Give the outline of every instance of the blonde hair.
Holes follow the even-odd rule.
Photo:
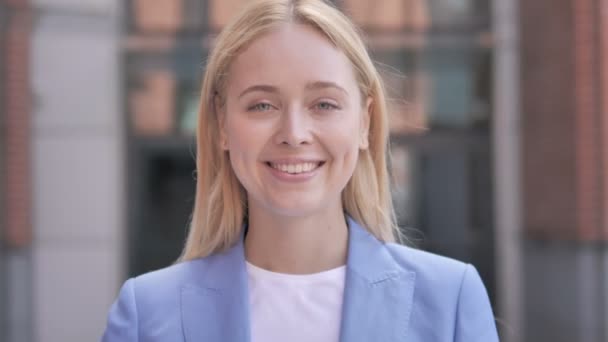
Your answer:
[[[252,3],[222,30],[209,57],[202,86],[197,132],[197,180],[195,204],[188,236],[180,260],[190,260],[223,251],[234,244],[240,236],[247,211],[246,192],[237,179],[231,167],[228,155],[219,144],[219,125],[215,101],[221,101],[225,89],[226,78],[231,62],[242,49],[262,34],[285,23],[298,23],[312,26],[323,34],[346,55],[352,64],[363,99],[371,97],[373,101],[371,106],[368,149],[361,151],[354,173],[342,193],[344,211],[381,241],[391,242],[400,236],[395,217],[389,186],[389,176],[387,167],[389,126],[385,93],[381,79],[356,28],[347,17],[331,5],[321,0],[263,0]]]

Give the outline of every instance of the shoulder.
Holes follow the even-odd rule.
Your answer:
[[[462,279],[470,266],[469,264],[450,258],[418,249],[393,243],[387,243],[385,246],[397,264],[406,269],[415,272],[417,282],[423,282],[427,285],[431,285],[434,287],[439,287],[448,285],[452,287]]]
[[[446,330],[454,331],[456,341],[498,341],[493,312],[486,289],[475,267],[469,264],[446,257],[405,246],[390,243],[385,245],[397,264],[415,274],[414,306],[416,313],[413,317],[415,326],[424,327],[426,319],[433,319],[436,323],[435,327],[428,326],[428,333],[431,334],[438,329],[438,325],[445,325]]]
[[[156,313],[159,309],[166,310],[169,308],[178,308],[180,304],[182,290],[189,285],[199,283],[198,279],[204,276],[207,272],[205,271],[209,262],[208,258],[202,258],[189,261],[181,262],[172,265],[161,269],[145,273],[127,280],[122,286],[119,292],[117,302],[130,303],[142,315],[152,314]]]
[[[131,284],[137,303],[146,303],[152,306],[173,305],[179,302],[182,292],[188,289],[201,290],[228,288],[241,281],[245,277],[240,275],[239,268],[244,268],[244,258],[242,245],[238,244],[227,250],[199,258],[181,262],[159,270],[146,273],[131,279]]]
[[[205,271],[208,260],[204,259],[199,259],[180,263],[165,268],[128,279],[123,285],[117,298],[110,308],[107,318],[107,324],[102,337],[102,342],[119,341],[138,341],[141,335],[145,337],[147,333],[151,331],[169,336],[165,339],[158,334],[159,340],[170,340],[170,336],[175,336],[181,332],[181,294],[183,286],[194,281],[198,273]],[[162,331],[158,330],[159,325],[163,327]]]
[[[136,277],[132,278],[132,284],[138,296],[149,297],[162,298],[164,294],[175,293],[175,291],[188,284],[193,283],[205,273],[211,257],[206,257],[177,263],[161,269],[142,274]]]
[[[181,297],[182,288],[186,285],[195,281],[197,274],[204,271],[209,260],[199,259],[176,264],[165,268],[128,279],[122,286],[117,298],[110,308],[107,319],[107,324],[101,341],[136,341],[141,332],[156,331],[157,326],[165,326],[167,332],[178,333],[181,325],[180,317]]]
[[[385,246],[397,264],[406,270],[414,272],[419,296],[428,292],[436,296],[438,292],[454,297],[458,297],[465,290],[472,288],[476,289],[480,295],[487,297],[487,293],[482,281],[477,271],[473,265],[447,257],[414,248],[388,242]]]

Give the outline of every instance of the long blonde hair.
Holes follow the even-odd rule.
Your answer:
[[[399,237],[389,186],[389,176],[387,166],[387,154],[389,130],[387,108],[383,84],[360,36],[352,22],[336,8],[321,0],[261,0],[248,5],[218,36],[214,48],[209,57],[202,86],[197,132],[197,180],[195,204],[188,236],[180,261],[188,260],[205,256],[225,250],[236,242],[240,235],[247,211],[246,192],[237,179],[231,167],[228,154],[219,145],[219,125],[215,101],[221,101],[225,90],[226,77],[231,63],[237,54],[259,36],[286,23],[298,23],[312,26],[323,34],[346,55],[352,64],[363,99],[371,97],[373,101],[371,107],[368,149],[361,151],[354,173],[342,193],[343,209],[380,241],[391,242]]]

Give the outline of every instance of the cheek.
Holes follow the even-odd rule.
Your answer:
[[[245,156],[251,153],[256,147],[259,144],[260,136],[255,134],[255,129],[251,123],[235,114],[233,117],[229,117],[226,122],[225,131],[227,142],[227,147],[231,154],[240,156],[241,157]]]
[[[251,171],[256,167],[252,164],[256,161],[241,150],[234,149],[233,151],[229,151],[229,155],[230,163],[232,169],[240,185],[244,188],[247,193],[255,192],[258,187],[256,179],[256,173]]]
[[[253,134],[249,125],[235,120],[230,121],[232,122],[227,122],[225,133],[226,133],[227,145],[230,162],[235,174],[242,185],[247,189],[251,183],[251,171],[257,161],[258,152],[261,148],[262,142],[259,135]]]
[[[358,125],[344,125],[341,127],[337,127],[332,130],[328,130],[326,133],[327,138],[324,143],[330,155],[334,159],[334,163],[342,169],[346,168],[350,173],[350,169],[354,169],[358,158],[359,150],[358,129]]]

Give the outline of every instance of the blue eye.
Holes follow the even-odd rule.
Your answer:
[[[339,109],[339,107],[329,102],[324,102],[321,102],[316,105],[318,109],[323,110],[334,110]]]
[[[271,104],[262,102],[263,103],[258,103],[248,108],[249,111],[267,111],[272,109],[272,105]]]

